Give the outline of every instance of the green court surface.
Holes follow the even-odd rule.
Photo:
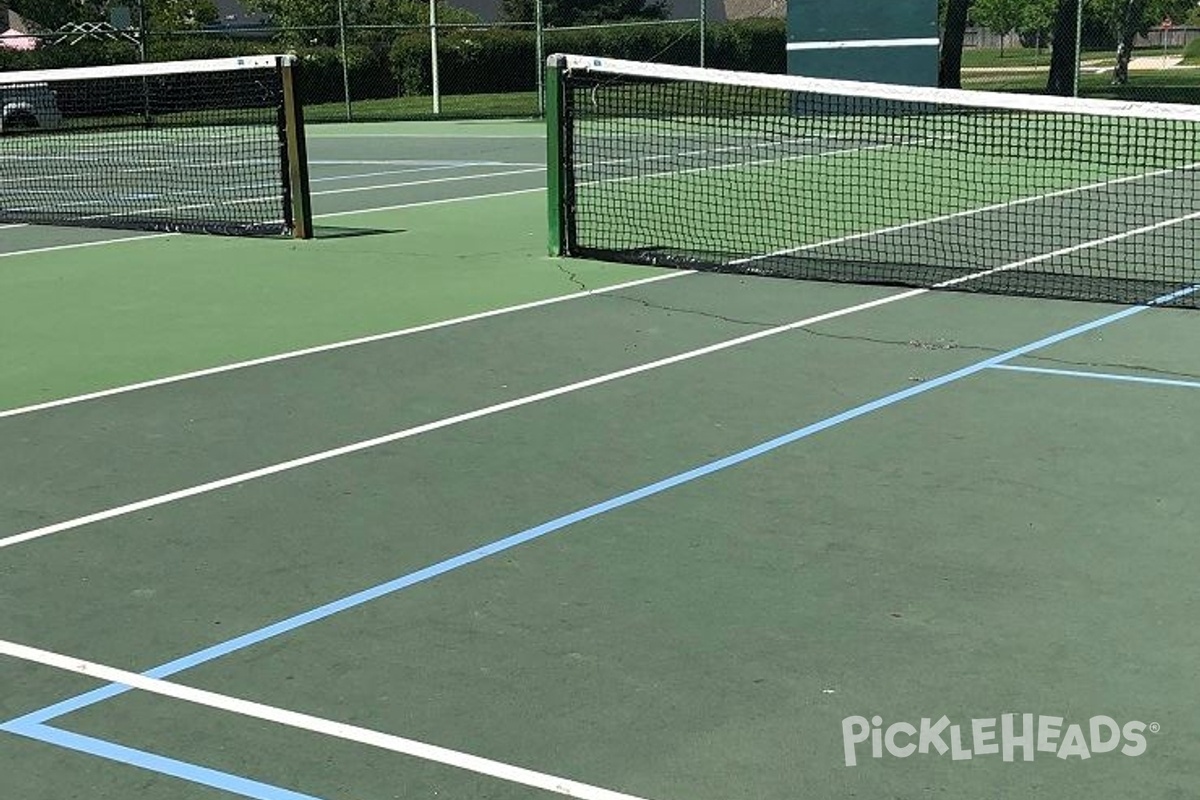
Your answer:
[[[544,141],[533,123],[314,126],[309,143],[319,237],[306,243],[12,226],[0,236],[0,797],[309,800],[593,798],[597,800],[798,800],[836,798],[1189,798],[1200,784],[1195,496],[1195,416],[1200,410],[1200,319],[1197,312],[686,272],[545,257]]]

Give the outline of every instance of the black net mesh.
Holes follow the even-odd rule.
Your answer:
[[[1060,110],[1045,108],[1050,101],[1039,97],[1030,109],[972,106],[963,93],[886,91],[887,97],[813,91],[819,82],[796,81],[794,89],[754,85],[754,76],[732,76],[740,83],[715,83],[594,71],[575,61],[565,75],[563,127],[567,248],[572,256],[806,279],[875,283],[1140,304],[1200,283],[1200,118],[1195,109],[1105,108],[1103,104],[1063,101]],[[1016,104],[1029,98],[1004,97],[999,103]]]
[[[80,77],[80,71],[48,71],[13,81],[0,74],[0,94],[6,114],[0,141],[0,222],[90,226],[173,231],[258,235],[286,233],[291,228],[286,145],[282,115],[283,96],[280,72],[271,59],[261,59],[265,66],[189,72],[185,62],[170,74],[127,75],[129,68],[93,70],[95,76]]]

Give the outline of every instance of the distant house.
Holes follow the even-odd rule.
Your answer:
[[[787,0],[724,0],[725,17],[730,20],[752,18],[785,18],[787,11]]]
[[[0,47],[9,50],[31,50],[36,48],[39,43],[37,38],[25,35],[30,30],[27,21],[11,10],[5,2],[0,2]]]
[[[23,33],[28,32],[28,27],[24,20],[15,12],[11,10],[6,2],[0,1],[0,31],[14,30]]]
[[[247,10],[242,0],[213,0],[218,12],[218,19],[214,27],[235,29],[240,28],[255,28],[264,26],[269,23],[269,18],[264,14]]]

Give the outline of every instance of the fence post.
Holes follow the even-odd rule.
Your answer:
[[[702,68],[706,66],[706,43],[707,21],[707,0],[699,0],[699,30],[700,34],[699,59],[699,66]]]
[[[437,0],[429,0],[429,16],[431,59],[431,71],[433,114],[438,115],[441,109],[440,98],[439,68],[437,22]]]
[[[344,0],[338,0],[338,12],[339,40],[342,68],[343,85],[345,116],[347,122],[353,121],[353,117],[348,70],[347,45],[347,34],[344,11]]]
[[[148,59],[148,47],[147,38],[148,34],[146,29],[147,19],[145,4],[146,0],[139,0],[138,5],[138,49],[140,62],[145,63]]]
[[[535,21],[536,79],[538,111],[538,116],[544,116],[546,112],[546,89],[545,84],[546,60],[544,38],[544,9],[543,0],[535,0]]]
[[[1080,97],[1080,87],[1081,65],[1083,50],[1082,38],[1083,24],[1083,12],[1084,0],[1076,0],[1075,68],[1073,79],[1073,87],[1072,96],[1076,97]]]

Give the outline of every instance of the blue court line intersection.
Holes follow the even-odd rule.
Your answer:
[[[1200,290],[1198,285],[1159,297],[1147,305],[1126,308],[1029,343],[855,407],[754,446],[565,515],[444,560],[424,568],[161,665],[142,673],[147,677],[163,679],[252,646],[511,549],[581,522],[730,468],[842,424],[994,368],[1001,368],[1006,362],[1128,318]],[[127,765],[220,789],[229,793],[258,800],[320,800],[312,796],[52,727],[46,723],[132,690],[120,684],[110,684],[1,723],[0,730]]]

